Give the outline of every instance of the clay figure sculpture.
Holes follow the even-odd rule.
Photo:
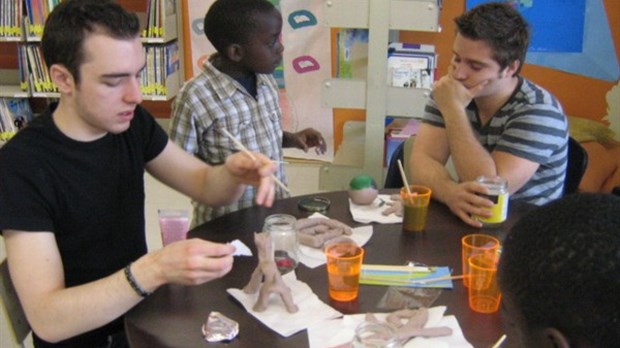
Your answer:
[[[326,242],[338,237],[345,235],[351,235],[352,231],[350,227],[337,220],[322,218],[306,218],[297,220],[295,227],[297,231],[298,240],[300,244],[316,248],[322,248]]]
[[[403,343],[414,337],[431,337],[448,336],[452,334],[452,329],[448,327],[437,327],[423,328],[428,319],[429,314],[427,308],[421,308],[417,309],[406,309],[398,310],[389,314],[386,318],[385,321],[396,329],[398,337]],[[367,313],[365,319],[366,321],[375,322],[380,322],[372,313]]]
[[[259,293],[257,301],[253,308],[254,311],[259,312],[265,311],[268,305],[270,295],[274,293],[279,295],[289,313],[294,313],[298,311],[298,306],[294,303],[291,289],[285,284],[279,271],[278,270],[274,259],[273,246],[269,233],[254,233],[254,239],[258,254],[258,264],[251,277],[250,281],[243,289],[244,293],[251,294]]]

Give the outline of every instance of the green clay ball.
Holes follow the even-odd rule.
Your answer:
[[[349,187],[349,196],[352,202],[358,205],[368,205],[372,204],[378,195],[378,191],[376,183],[372,177],[367,175],[360,175],[353,178],[350,182]]]
[[[355,177],[351,180],[349,185],[351,190],[359,190],[368,188],[372,188],[377,189],[377,186],[375,181],[371,176],[367,175],[360,175]]]

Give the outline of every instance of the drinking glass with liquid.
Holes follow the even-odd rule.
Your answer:
[[[398,348],[402,347],[399,340],[395,328],[386,323],[374,322],[363,322],[356,328],[354,338],[352,344],[353,348]]]
[[[491,217],[474,216],[474,218],[482,222],[483,226],[488,227],[498,227],[506,220],[507,216],[509,200],[508,183],[506,179],[498,176],[479,176],[475,181],[487,187],[489,194],[484,196],[495,204],[490,209]]]
[[[274,253],[274,260],[279,271],[283,275],[294,270],[299,262],[298,240],[295,227],[296,219],[294,216],[286,214],[274,214],[267,217],[264,222],[263,231],[269,233],[272,241]]]

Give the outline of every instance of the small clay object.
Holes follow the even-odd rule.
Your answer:
[[[252,309],[257,312],[263,312],[267,307],[269,299],[271,293],[276,293],[280,296],[286,308],[289,313],[294,313],[298,311],[298,306],[294,303],[291,290],[284,282],[274,260],[273,246],[269,233],[254,233],[254,239],[258,253],[258,264],[252,275],[250,280],[243,290],[245,294],[253,294],[258,291],[259,295],[256,303]]]
[[[295,224],[295,228],[297,231],[298,240],[300,244],[316,248],[322,248],[326,242],[343,235],[351,235],[352,231],[350,227],[343,223],[333,219],[319,218],[306,218],[297,220]]]
[[[389,314],[386,318],[386,321],[395,327],[399,328],[404,326],[418,328],[422,327],[428,319],[428,308],[421,308],[419,309],[406,309],[398,310]]]
[[[360,175],[355,177],[350,181],[348,194],[352,202],[358,205],[368,205],[372,204],[378,195],[378,191],[376,182],[371,176],[367,175]]]
[[[428,308],[423,307],[418,309],[406,309],[398,310],[387,315],[385,322],[395,328],[397,336],[403,346],[410,339],[414,337],[436,337],[452,335],[452,329],[448,327],[436,327],[424,328],[429,316]],[[365,318],[366,322],[376,323],[380,322],[373,313],[366,313]],[[348,346],[342,345],[343,348]],[[333,348],[341,348],[339,346]]]
[[[397,329],[397,334],[400,340],[407,340],[413,337],[432,337],[447,336],[452,334],[452,329],[448,327],[441,327],[423,328],[428,319],[428,308],[421,308],[419,309],[405,309],[396,311],[390,314],[386,317],[386,321]]]
[[[385,204],[389,207],[388,208],[382,211],[382,215],[387,216],[393,213],[394,214],[399,217],[403,217],[403,211],[402,200],[400,196],[401,195],[395,194],[390,196],[390,201]]]

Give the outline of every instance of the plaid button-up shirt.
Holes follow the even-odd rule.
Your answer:
[[[255,99],[248,93],[243,86],[228,75],[217,70],[209,61],[205,61],[201,74],[188,81],[183,87],[175,99],[170,127],[170,138],[189,153],[212,165],[223,164],[227,156],[239,151],[233,142],[218,130],[224,128],[239,140],[251,151],[258,152],[274,160],[283,160],[282,142],[281,111],[279,101],[277,84],[272,75],[257,74],[257,94]],[[256,189],[249,186],[238,201],[230,205],[212,208],[193,201],[194,210],[192,227],[220,216],[253,205]],[[278,164],[279,168],[275,175],[286,184],[286,178],[282,164]],[[276,185],[276,198],[283,198],[289,195]]]

